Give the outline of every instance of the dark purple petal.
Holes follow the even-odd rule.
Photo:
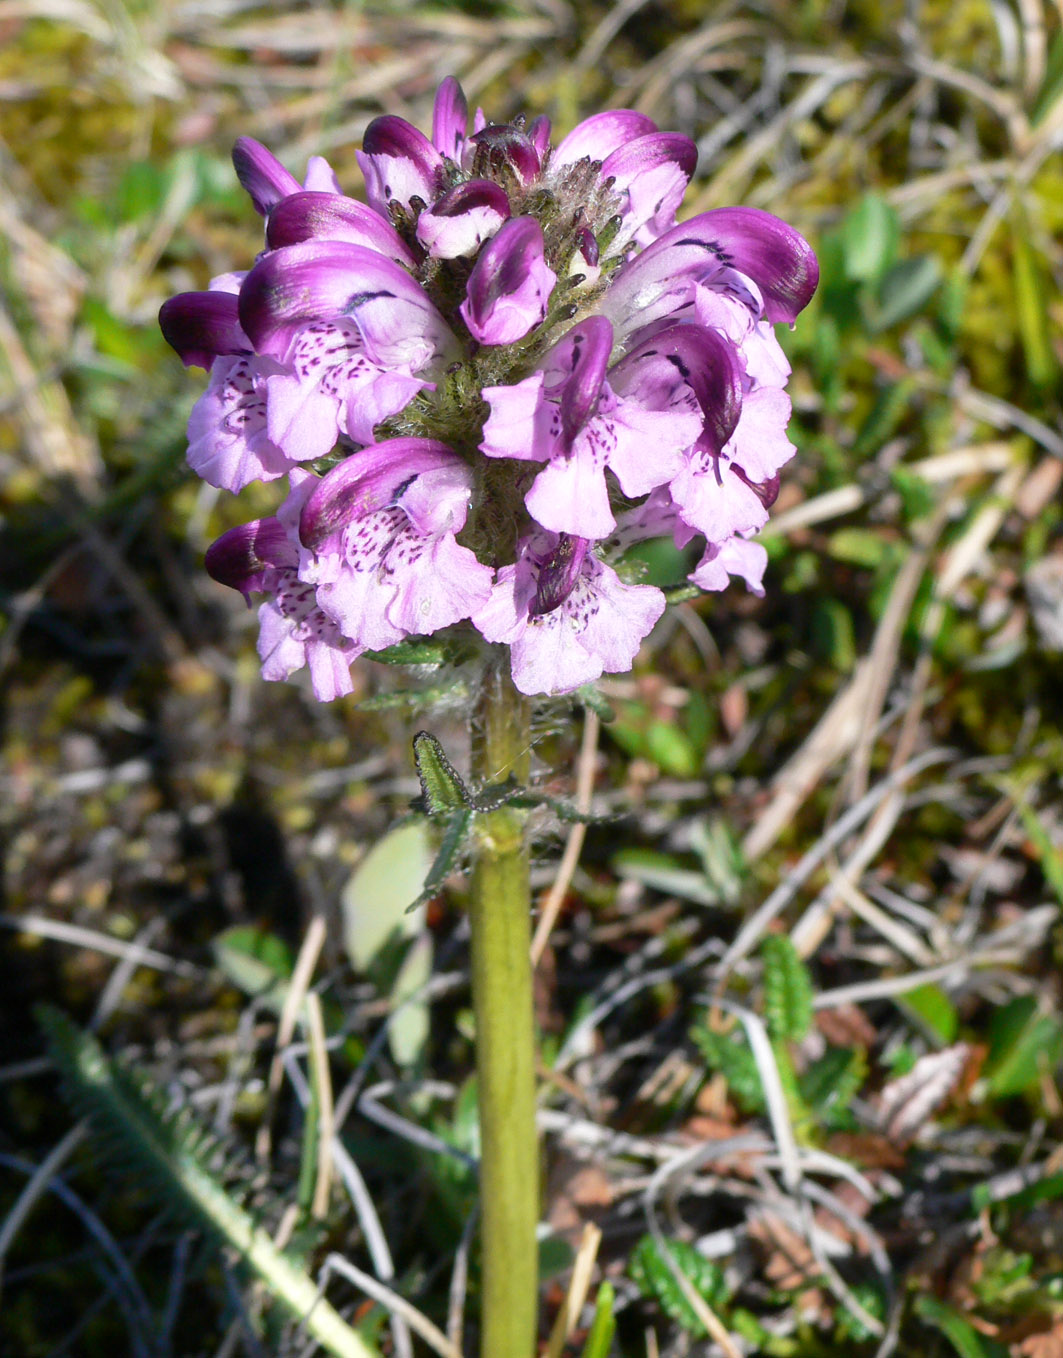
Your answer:
[[[238,314],[238,299],[235,294],[218,291],[181,293],[167,300],[160,309],[159,322],[164,338],[179,354],[185,366],[199,366],[209,370],[218,355],[248,353],[253,346],[240,326]]]
[[[578,233],[579,249],[581,256],[589,267],[593,268],[598,265],[600,254],[598,241],[589,227],[582,227]]]
[[[370,248],[402,264],[414,265],[414,257],[390,223],[366,205],[346,196],[325,192],[300,192],[285,197],[269,214],[266,231],[267,244],[272,250],[313,239],[350,242]]]
[[[238,304],[241,321],[257,352],[283,359],[293,335],[307,323],[349,316],[357,323],[372,357],[385,362],[407,363],[402,354],[418,355],[421,367],[428,359],[422,351],[443,355],[454,343],[450,331],[421,288],[400,266],[372,249],[346,242],[309,241],[273,251],[260,260],[244,280]]]
[[[550,381],[559,369],[569,371],[560,390],[560,405],[563,437],[566,445],[570,444],[593,413],[599,399],[613,344],[613,331],[610,322],[604,316],[592,316],[571,329],[548,356],[544,364]],[[550,394],[556,394],[556,386]]]
[[[551,163],[555,166],[566,165],[587,157],[593,160],[603,161],[616,150],[632,140],[657,131],[656,124],[648,117],[633,110],[621,109],[600,112],[579,123],[554,150]]]
[[[759,482],[752,481],[743,469],[732,462],[732,470],[757,496],[766,509],[770,509],[778,497],[781,487],[781,479],[778,474]]]
[[[527,128],[527,136],[537,151],[541,165],[549,146],[551,127],[550,120],[544,115],[538,115]]]
[[[540,157],[535,145],[526,133],[509,124],[490,124],[470,138],[476,149],[473,164],[474,173],[485,176],[492,172],[496,174],[509,168],[523,184],[528,184],[540,171]]]
[[[481,251],[467,282],[466,297],[459,310],[471,333],[479,342],[491,345],[514,342],[522,338],[544,318],[550,293],[556,281],[556,275],[544,262],[542,230],[538,220],[528,215],[508,220]]]
[[[589,540],[562,533],[556,547],[548,558],[541,563],[536,584],[535,596],[528,609],[530,617],[542,616],[559,607],[571,594],[580,576],[589,545]]]
[[[468,113],[467,101],[456,77],[448,76],[441,84],[436,95],[433,112],[432,143],[441,154],[455,161],[459,160],[460,146],[465,137]]]
[[[770,213],[755,208],[735,207],[710,210],[678,225],[654,242],[623,273],[648,276],[665,265],[673,272],[696,276],[716,264],[735,269],[752,280],[764,296],[764,317],[771,322],[793,322],[815,292],[819,275],[818,261],[809,244],[799,232]]]
[[[238,179],[251,198],[256,211],[265,217],[276,204],[291,193],[299,192],[302,187],[292,174],[259,142],[249,137],[240,136],[234,144],[232,158]]]
[[[332,536],[348,524],[389,505],[423,472],[462,464],[459,457],[446,445],[435,440],[416,438],[400,438],[368,447],[346,459],[326,475],[311,493],[302,509],[299,522],[299,538],[310,551],[316,551]]]
[[[613,371],[609,380],[622,393],[638,382],[640,368],[666,362],[691,387],[705,417],[704,441],[713,453],[719,454],[733,433],[740,416],[743,390],[742,367],[734,346],[717,331],[692,324],[678,324],[665,328],[642,342],[629,352]]]
[[[393,115],[384,115],[373,120],[367,128],[363,140],[363,150],[356,156],[365,176],[368,194],[373,207],[386,214],[388,205],[393,199],[408,204],[413,196],[419,196],[427,202],[435,197],[437,176],[442,164],[442,157],[425,135],[405,120]]]
[[[282,524],[275,518],[267,518],[236,527],[226,532],[207,549],[205,556],[206,571],[218,582],[239,590],[247,599],[251,592],[266,591],[272,589],[275,569],[296,566],[298,559],[297,550],[290,541]]]

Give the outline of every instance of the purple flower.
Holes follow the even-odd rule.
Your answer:
[[[262,593],[260,648],[265,676],[279,679],[306,665],[319,698],[350,691],[349,661],[408,637],[452,629],[511,650],[514,679],[526,693],[564,693],[607,672],[625,671],[665,605],[661,591],[622,581],[612,566],[633,541],[670,534],[681,547],[697,539],[702,556],[688,577],[702,589],[719,590],[734,576],[761,593],[767,554],[752,538],[765,522],[790,456],[788,364],[772,327],[795,319],[815,290],[819,267],[804,237],[779,218],[750,207],[717,208],[676,225],[677,211],[697,158],[693,142],[631,109],[595,113],[551,148],[548,119],[491,124],[450,77],[437,90],[430,135],[389,114],[370,123],[359,156],[368,203],[344,195],[325,161],[311,160],[303,186],[260,143],[241,137],[233,153],[238,176],[266,221],[266,251],[251,268],[166,302],[159,323],[183,361],[211,373],[189,423],[189,462],[210,483],[238,492],[251,481],[289,480],[290,492],[275,514],[224,536],[207,556],[211,573],[240,589]]]
[[[299,580],[296,567],[300,552],[280,518],[255,521],[229,531],[216,541],[205,555],[208,572],[217,580],[240,590],[247,597],[254,591],[272,596],[259,609],[260,631],[258,649],[263,665],[263,678],[284,681],[301,668],[309,667],[314,694],[320,701],[330,701],[353,691],[349,665],[364,649],[343,636],[317,604],[313,586]],[[306,490],[297,482],[292,494],[299,498]]]
[[[469,277],[465,300],[459,309],[471,335],[480,343],[490,345],[511,344],[521,339],[544,319],[550,294],[558,277],[546,264],[543,251],[543,234],[539,222],[533,217],[524,216],[508,220],[481,251]]]
[[[500,569],[489,601],[473,617],[474,624],[487,640],[511,647],[513,683],[526,694],[569,692],[607,672],[628,671],[641,644],[665,608],[664,596],[656,588],[625,584],[583,544],[575,551],[571,541],[554,534],[538,534],[520,542],[517,563]],[[573,579],[566,577],[562,600],[550,609],[543,606],[554,599],[557,576],[572,577],[572,561],[579,565]]]
[[[316,485],[301,511],[299,537],[314,559],[303,566],[302,575],[317,583],[317,601],[344,634],[368,649],[383,649],[410,634],[429,634],[467,618],[490,596],[493,572],[454,539],[464,526],[474,477],[459,457],[443,444],[431,440],[401,439],[372,446],[339,466]]]
[[[610,323],[599,315],[574,327],[546,357],[541,370],[518,385],[483,390],[491,409],[480,448],[487,456],[546,461],[524,500],[534,520],[548,530],[594,539],[607,537],[615,527],[606,472],[611,471],[624,495],[637,497],[670,480],[682,468],[682,450],[701,433],[702,419],[695,400],[675,369],[655,375],[622,363],[611,373],[615,386],[605,379],[614,336]],[[655,456],[646,457],[646,447],[655,448]]]

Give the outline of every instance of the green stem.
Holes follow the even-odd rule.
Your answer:
[[[536,1229],[538,1218],[538,1154],[535,1121],[534,1045],[530,951],[529,853],[524,831],[527,812],[505,805],[498,810],[476,816],[470,911],[472,988],[475,1015],[481,1144],[482,1358],[532,1358],[536,1347],[538,1294]],[[501,782],[511,775],[524,782],[529,774],[530,712],[528,701],[515,689],[509,676],[508,657],[504,653],[488,661],[473,722],[473,772],[482,782]]]

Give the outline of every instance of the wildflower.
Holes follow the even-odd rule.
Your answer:
[[[650,535],[703,544],[690,581],[712,591],[736,576],[761,593],[766,556],[756,541],[794,447],[787,437],[789,368],[772,327],[795,319],[815,290],[818,271],[813,251],[796,231],[770,213],[742,207],[713,209],[677,225],[676,214],[696,160],[693,143],[629,109],[596,113],[552,147],[547,119],[496,125],[469,111],[459,84],[448,78],[437,92],[430,135],[389,114],[371,122],[358,155],[367,203],[345,196],[326,162],[314,158],[302,185],[259,143],[241,137],[233,153],[238,175],[265,223],[265,250],[249,270],[166,302],[159,320],[185,363],[209,368],[210,380],[189,421],[189,462],[210,483],[237,493],[252,480],[288,482],[288,494],[275,515],[226,533],[207,554],[210,573],[247,593],[260,593],[260,649],[266,678],[281,678],[306,665],[318,698],[350,692],[350,661],[404,639],[455,628],[510,649],[514,681],[527,693],[564,693],[605,673],[626,670],[665,606],[662,591],[624,578],[626,547]]]

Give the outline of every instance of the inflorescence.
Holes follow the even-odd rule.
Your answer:
[[[233,151],[237,175],[266,223],[266,248],[249,272],[216,277],[207,291],[178,294],[159,313],[163,333],[185,362],[209,369],[211,381],[190,416],[188,462],[210,484],[237,493],[250,482],[286,479],[289,492],[275,515],[226,532],[207,552],[207,571],[245,594],[261,593],[259,649],[266,679],[284,679],[308,665],[315,694],[324,701],[352,691],[350,663],[361,654],[456,627],[510,648],[513,680],[523,693],[564,693],[609,672],[625,671],[666,605],[660,589],[624,581],[614,567],[633,542],[671,534],[680,548],[701,537],[705,548],[689,579],[703,590],[720,590],[736,575],[760,593],[767,555],[756,541],[793,448],[787,437],[789,368],[772,325],[794,320],[815,291],[819,266],[804,237],[773,215],[751,208],[712,209],[676,226],[676,212],[697,159],[694,143],[629,109],[596,113],[553,148],[548,120],[490,125],[478,109],[469,132],[465,97],[450,77],[436,95],[431,139],[397,116],[373,120],[358,154],[369,205],[343,195],[327,162],[315,156],[302,186],[260,143],[240,137]]]

